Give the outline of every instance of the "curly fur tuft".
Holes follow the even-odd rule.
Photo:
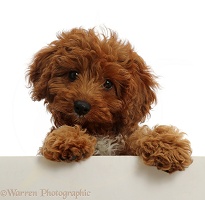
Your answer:
[[[104,156],[102,155],[111,156],[122,154],[122,152],[125,152],[126,144],[125,146],[125,141],[122,135],[119,135],[115,137],[103,136],[105,137],[101,136],[102,137],[98,136],[97,139],[97,143],[95,148],[95,152],[94,155],[99,156]]]

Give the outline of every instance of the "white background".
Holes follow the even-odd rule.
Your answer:
[[[0,71],[1,75],[0,82],[1,129],[0,134],[0,155],[6,156],[29,155],[36,155],[38,149],[51,126],[50,117],[45,108],[42,102],[33,102],[30,98],[29,90],[26,86],[25,73],[34,53],[47,44],[56,39],[56,32],[64,30],[69,30],[75,27],[91,28],[95,26],[106,26],[118,32],[120,38],[127,39],[132,43],[136,50],[152,68],[159,77],[158,81],[161,85],[161,89],[158,93],[158,103],[151,113],[151,118],[145,122],[151,126],[158,124],[172,124],[178,127],[183,131],[187,133],[187,138],[191,141],[193,150],[193,155],[205,155],[205,143],[204,138],[205,132],[204,128],[205,98],[204,92],[205,80],[204,75],[205,61],[205,5],[203,0],[172,0],[168,1],[164,0],[132,0],[120,0],[116,1],[106,0],[99,1],[95,0],[77,0],[73,1],[65,0],[34,0],[30,1],[22,0],[15,1],[15,0],[0,1]]]

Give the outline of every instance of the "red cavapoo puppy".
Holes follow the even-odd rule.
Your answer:
[[[35,55],[27,74],[32,91],[32,99],[39,101],[44,99],[48,110],[51,114],[55,125],[51,130],[46,137],[40,152],[45,158],[55,161],[77,161],[85,159],[93,155],[136,155],[141,157],[145,164],[156,167],[169,173],[179,170],[183,170],[192,163],[190,142],[183,138],[184,133],[172,126],[157,126],[151,129],[146,126],[139,127],[139,124],[144,121],[150,110],[152,104],[156,102],[156,98],[155,89],[159,86],[149,68],[144,61],[133,49],[129,42],[121,41],[113,31],[107,30],[107,34],[97,34],[94,29],[86,30],[82,28],[75,28],[70,31],[61,33],[57,39],[41,50]]]

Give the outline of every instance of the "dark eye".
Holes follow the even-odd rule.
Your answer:
[[[77,71],[70,71],[68,77],[69,75],[69,79],[72,83],[73,82],[77,79],[78,73]]]
[[[109,80],[108,81],[107,79],[103,85],[104,88],[108,90],[112,88],[113,87],[113,83]]]

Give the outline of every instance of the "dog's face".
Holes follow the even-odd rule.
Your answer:
[[[62,33],[57,40],[53,42],[45,48],[39,51],[35,56],[33,62],[29,67],[28,75],[30,84],[33,86],[32,95],[34,100],[39,100],[44,99],[48,109],[52,114],[56,127],[60,126],[64,124],[71,125],[78,124],[87,129],[91,132],[97,129],[102,131],[111,130],[118,130],[123,127],[127,126],[131,128],[135,126],[144,119],[149,112],[151,104],[156,100],[154,89],[157,85],[151,73],[140,56],[135,53],[129,43],[125,43],[117,39],[117,35],[111,32],[109,37],[96,35],[93,29],[87,31],[83,29],[74,29],[69,32]]]

